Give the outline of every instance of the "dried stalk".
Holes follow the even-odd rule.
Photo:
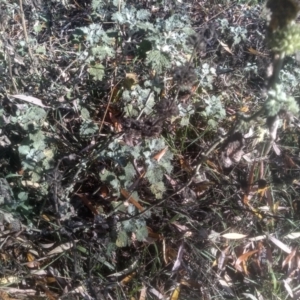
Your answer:
[[[27,44],[29,56],[30,56],[32,62],[34,62],[34,58],[32,52],[29,42],[26,26],[25,17],[23,9],[23,4],[22,0],[19,0],[19,6],[22,23],[23,30],[26,44]]]

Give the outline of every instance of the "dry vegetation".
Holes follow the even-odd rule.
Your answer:
[[[299,299],[300,255],[298,251],[300,218],[300,126],[298,109],[300,72],[299,59],[300,32],[297,22],[298,5],[294,0],[245,1],[176,1],[94,0],[0,1],[0,298],[5,300],[20,299],[136,299],[257,299]]]

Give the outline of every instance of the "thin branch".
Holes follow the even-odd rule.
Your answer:
[[[14,89],[14,90],[18,95],[18,90],[16,85],[15,80],[12,73],[12,68],[11,59],[10,55],[8,51],[5,52],[7,52],[7,56],[8,62],[9,73]]]
[[[22,0],[19,0],[20,12],[22,23],[23,30],[26,43],[28,48],[28,52],[30,57],[32,61],[33,62],[34,62],[34,58],[32,52],[29,42],[26,26],[25,17],[23,9],[23,5]]]

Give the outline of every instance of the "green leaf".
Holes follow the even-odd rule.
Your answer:
[[[168,175],[169,174],[172,172],[173,168],[173,166],[171,162],[167,157],[163,157],[158,163],[165,171]],[[170,156],[171,157],[173,157],[172,153]]]
[[[147,141],[146,144],[149,148],[151,153],[153,154],[154,152],[162,150],[165,146],[165,142],[164,139],[160,138],[155,138],[157,139],[152,139]]]
[[[107,170],[105,170],[101,173],[99,173],[99,174],[101,181],[108,182],[109,182],[115,179],[116,177],[114,173]]]
[[[122,226],[125,231],[129,233],[133,231],[134,231],[135,227],[134,222],[133,220],[127,220],[122,222]]]
[[[34,169],[36,164],[31,160],[26,159],[22,160],[22,163],[21,163],[24,170],[32,170]]]
[[[18,148],[19,154],[22,155],[27,155],[30,151],[30,147],[27,145],[20,145]]]
[[[17,111],[18,116],[16,117],[18,118],[14,118],[14,121],[24,128],[25,130],[32,131],[36,130],[36,129],[41,127],[47,114],[45,110],[42,108],[36,106],[32,106],[27,109],[28,110],[22,111]]]
[[[42,31],[43,27],[41,23],[38,21],[38,23],[33,26],[33,29],[35,33],[40,33],[38,32]]]
[[[181,126],[188,126],[190,122],[190,117],[189,116],[185,116],[181,118],[180,123]]]
[[[83,137],[87,137],[93,135],[97,132],[98,132],[98,128],[97,124],[94,123],[90,121],[85,121],[81,124],[80,129],[80,135]]]
[[[90,114],[88,110],[84,107],[82,107],[80,111],[81,115],[81,118],[85,121],[90,121]]]
[[[152,14],[148,11],[150,10],[140,9],[142,10],[138,10],[136,14],[136,18],[140,20],[145,21],[149,19],[151,15]]]
[[[48,148],[44,150],[44,158],[42,163],[44,167],[46,170],[50,169],[53,165],[53,163],[54,153],[52,149]]]
[[[88,69],[88,73],[96,80],[102,80],[105,74],[105,69],[103,65],[98,63],[97,64],[91,65]]]
[[[126,108],[127,116],[137,116],[142,109],[143,109],[145,114],[148,115],[151,113],[155,104],[154,93],[150,94],[152,89],[148,88],[142,88],[141,86],[137,85],[131,90],[132,91],[126,90],[124,91],[122,95],[123,100],[127,102]]]
[[[112,258],[114,257],[115,252],[117,249],[116,244],[111,242],[109,242],[103,250],[106,250],[105,253],[107,257]]]
[[[39,182],[41,178],[41,175],[43,171],[42,168],[38,167],[35,167],[34,170],[29,172],[29,174],[31,177],[31,181],[35,182]]]
[[[160,167],[154,163],[152,164],[148,164],[148,168],[146,173],[145,176],[148,180],[150,183],[155,184],[157,182],[161,181],[163,179],[163,175],[164,173],[161,167]]]
[[[164,69],[171,67],[171,64],[170,57],[166,54],[160,50],[152,50],[147,53],[147,58],[146,60],[147,64],[151,65],[152,68],[159,74],[161,74]]]
[[[112,20],[121,24],[122,24],[126,22],[125,16],[123,16],[123,14],[119,12],[117,12],[112,15]]]
[[[31,142],[32,140],[32,147],[36,150],[41,150],[45,149],[46,145],[45,144],[45,135],[40,129],[39,131],[32,133],[29,134],[29,138]]]
[[[166,190],[165,186],[163,182],[157,182],[153,184],[150,187],[151,192],[154,194],[157,199],[162,199],[163,194]]]
[[[119,191],[121,186],[120,183],[121,182],[117,179],[115,179],[111,181],[110,184],[115,191]]]
[[[125,230],[122,230],[118,232],[118,234],[116,242],[117,247],[125,247],[130,244],[130,242],[127,234]]]
[[[97,46],[92,48],[91,51],[94,58],[96,57],[97,58],[100,60],[102,60],[108,57],[112,57],[115,53],[115,52],[112,47],[107,45],[102,45],[104,46]]]
[[[126,180],[129,181],[132,179],[136,176],[136,172],[134,167],[132,163],[130,162],[129,162],[124,169],[125,173]]]
[[[31,149],[27,155],[26,154],[26,159],[29,160],[31,160],[36,163],[42,160],[45,156],[44,157],[44,152],[41,150]]]
[[[21,201],[26,201],[28,198],[28,193],[26,192],[22,192],[18,193],[18,199]]]
[[[134,233],[136,233],[136,237],[138,241],[144,241],[146,237],[147,239],[148,235],[148,230],[146,226],[142,226],[138,228],[137,228],[136,232]]]
[[[41,54],[46,54],[46,50],[45,46],[39,46],[38,48],[37,46],[36,53]]]

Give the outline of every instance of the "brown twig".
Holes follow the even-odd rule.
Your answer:
[[[26,43],[28,47],[28,52],[30,57],[32,61],[33,62],[34,62],[34,58],[32,52],[29,42],[26,26],[25,17],[23,9],[23,4],[22,0],[19,0],[20,12],[22,23],[23,30]]]
[[[121,81],[121,79],[118,83],[117,81],[117,84],[112,88],[109,100],[105,111],[104,114],[103,118],[100,125],[99,132],[100,134],[105,120],[105,118],[108,112],[112,98],[114,94],[115,89],[116,89]]]
[[[15,80],[12,73],[12,69],[11,58],[9,53],[7,50],[7,55],[8,63],[9,73],[14,89],[14,90],[18,95],[18,90],[16,85]]]

